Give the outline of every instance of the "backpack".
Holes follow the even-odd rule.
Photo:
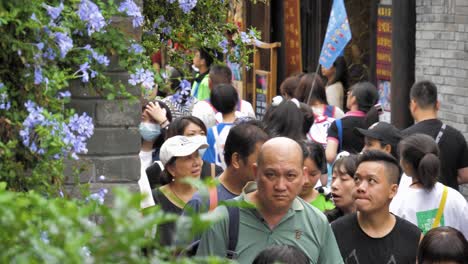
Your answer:
[[[318,142],[316,143],[322,144],[323,147],[326,148],[327,142],[327,133],[328,129],[335,120],[334,115],[335,107],[331,105],[327,105],[323,114],[324,115],[319,115],[315,117],[314,122],[309,131],[307,134],[307,139],[311,141]]]
[[[223,168],[224,169],[226,169],[226,165],[224,159],[224,146],[228,135],[231,128],[232,128],[232,124],[227,124],[222,128],[221,132],[218,133],[218,126],[213,127],[213,132],[215,144],[214,146],[215,154],[215,164]]]

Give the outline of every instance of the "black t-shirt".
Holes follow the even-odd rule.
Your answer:
[[[458,181],[457,182],[458,169],[468,167],[468,149],[466,141],[463,135],[459,131],[452,127],[447,125],[447,126],[438,144],[440,150],[441,170],[441,174],[439,180],[442,184],[446,185],[454,189],[459,190]],[[408,128],[402,131],[403,135],[409,135],[417,133],[422,133],[430,136],[436,138],[443,124],[439,119],[430,119],[419,122]]]
[[[182,213],[182,209],[174,204],[161,192],[159,188],[155,188],[152,192],[155,204],[156,205],[160,205],[162,210],[166,213],[171,213],[179,215],[183,214]],[[157,229],[156,236],[162,246],[167,246],[172,245],[174,241],[175,229],[175,222],[172,222],[158,225]]]
[[[332,223],[332,228],[345,264],[368,264],[381,263],[404,264],[409,263],[414,264],[416,260],[418,245],[420,240],[421,232],[418,227],[403,219],[396,216],[396,223],[392,231],[382,238],[373,238],[368,236],[361,228],[358,223],[357,214],[353,213],[340,218]]]
[[[337,151],[347,151],[353,154],[361,152],[364,145],[364,137],[360,136],[353,131],[355,127],[367,129],[368,127],[366,122],[366,118],[364,113],[359,111],[353,112],[359,115],[355,115],[349,111],[341,120],[342,124],[342,147]],[[335,120],[330,126],[327,132],[327,137],[335,138],[339,143],[339,136],[337,126]]]

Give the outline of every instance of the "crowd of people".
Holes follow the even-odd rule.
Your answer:
[[[458,185],[468,183],[468,146],[461,132],[437,119],[439,104],[436,85],[428,81],[416,82],[411,89],[409,107],[416,124],[401,131],[389,123],[379,121],[377,105],[378,91],[371,82],[359,82],[347,87],[345,59],[339,58],[330,69],[321,69],[319,73],[300,74],[288,77],[280,87],[281,95],[272,102],[262,120],[256,120],[252,105],[242,99],[231,82],[232,74],[228,66],[213,63],[209,53],[199,48],[192,62],[199,71],[191,86],[180,82],[181,72],[172,69],[176,94],[144,104],[139,128],[142,142],[140,154],[141,164],[140,188],[144,198],[141,202],[142,209],[156,205],[166,212],[181,216],[179,221],[158,225],[154,238],[162,245],[178,247],[181,255],[218,256],[236,260],[240,263],[366,263],[468,263],[468,203],[458,190]],[[208,212],[216,220],[203,232],[192,234],[196,227],[184,224],[183,218]],[[189,179],[214,179],[217,185],[206,188],[198,188]],[[239,207],[232,204],[248,204]]]

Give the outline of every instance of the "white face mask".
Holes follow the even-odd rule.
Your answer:
[[[161,134],[161,130],[160,125],[158,125],[153,123],[142,122],[139,126],[139,132],[142,138],[146,141],[153,141]]]

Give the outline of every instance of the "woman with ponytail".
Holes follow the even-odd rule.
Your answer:
[[[432,137],[422,134],[413,134],[400,141],[399,145],[400,159],[400,163],[405,173],[411,177],[412,182],[408,188],[401,188],[393,200],[390,207],[390,211],[418,226],[424,234],[431,229],[440,226],[449,226],[459,230],[468,238],[468,203],[460,193],[453,189],[438,182],[440,174],[440,170],[439,149]]]

